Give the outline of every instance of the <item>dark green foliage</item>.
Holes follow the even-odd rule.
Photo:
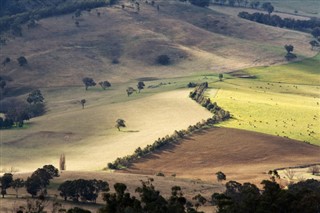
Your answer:
[[[39,91],[38,89],[33,91],[28,95],[27,100],[27,102],[30,104],[34,104],[43,103],[44,99],[44,98],[40,90]]]
[[[64,200],[66,200],[70,199],[70,200],[78,202],[79,200],[84,201],[89,201],[96,202],[96,200],[98,196],[101,191],[109,191],[109,186],[107,182],[95,179],[91,180],[77,179],[78,180],[67,181],[63,182],[59,187],[58,189],[60,192],[60,196],[64,198]]]
[[[312,30],[311,34],[316,38],[320,37],[320,25],[316,27]]]
[[[10,187],[12,182],[13,182],[13,175],[10,173],[6,173],[0,178],[1,188],[1,194],[3,198],[5,198],[3,197],[7,194],[6,189]]]
[[[159,55],[157,58],[157,63],[163,65],[169,65],[170,63],[170,57],[167,55]]]
[[[75,207],[70,209],[66,212],[69,213],[91,213],[91,211],[83,209],[78,207]]]
[[[218,75],[220,81],[222,81],[223,77],[224,77],[222,73],[219,73],[219,77]]]
[[[311,45],[312,51],[315,47],[317,47],[315,48],[320,47],[320,44],[317,40],[313,40],[308,43]]]
[[[189,82],[187,86],[189,88],[193,88],[197,86],[197,84],[193,82]]]
[[[80,102],[82,106],[82,108],[83,110],[86,102],[86,99],[82,99]]]
[[[210,2],[210,0],[189,0],[190,3],[197,6],[201,7],[205,7],[209,6]]]
[[[3,67],[4,66],[12,61],[11,60],[9,57],[6,57],[2,63]]]
[[[27,59],[23,56],[19,56],[21,57],[17,58],[17,60],[20,66],[24,66],[28,64],[28,63]]]
[[[237,15],[240,17],[248,20],[253,21],[264,24],[278,27],[292,29],[311,33],[316,39],[320,34],[320,20],[315,18],[314,19],[304,20],[297,20],[290,18],[281,18],[280,16],[276,15],[271,15],[255,12],[257,13],[250,14],[247,12],[241,12]]]
[[[121,183],[118,183],[114,184],[115,193],[106,193],[103,195],[103,199],[106,203],[106,206],[100,209],[98,213],[110,213],[135,212],[141,212],[142,209],[140,201],[133,196],[130,195],[130,193],[125,192],[127,188],[126,184]]]
[[[320,211],[320,182],[316,180],[309,180],[290,185],[287,190],[280,188],[279,184],[273,181],[265,180],[261,182],[264,186],[264,190],[260,191],[254,184],[247,183],[241,184],[234,181],[229,181],[226,185],[226,191],[220,194],[216,193],[212,195],[212,202],[219,208],[218,213],[246,213],[250,212],[259,213],[280,213],[284,212],[307,213],[314,213]]]
[[[128,96],[129,97],[132,93],[133,95],[133,92],[137,91],[132,87],[128,87],[126,90],[126,92]]]
[[[0,86],[1,90],[5,90],[4,89],[6,85],[6,82],[3,78],[2,80],[0,76]]]
[[[111,87],[111,83],[108,81],[102,81],[100,82],[99,83],[99,84],[102,88],[104,90],[109,87]]]
[[[234,6],[235,4],[235,0],[228,0],[228,2],[230,6]]]
[[[140,94],[140,92],[143,88],[144,90],[145,85],[143,81],[139,81],[137,85],[137,87]]]
[[[15,102],[19,104],[13,105],[12,104],[11,108],[8,108],[6,112],[5,110],[5,117],[18,127],[22,127],[24,123],[25,120],[29,120],[30,118],[29,114],[27,110],[28,105],[24,102]]]
[[[21,31],[21,24],[27,23],[31,20],[37,20],[43,18],[59,15],[71,13],[75,12],[78,10],[85,10],[89,9],[103,6],[107,5],[108,1],[104,0],[48,0],[42,0],[40,4],[37,0],[21,0],[17,1],[6,1],[6,3],[1,4],[0,11],[0,33],[11,29],[15,29],[20,28],[14,33],[22,34],[18,32]],[[110,3],[115,1],[111,0]]]
[[[297,58],[297,56],[295,54],[291,53],[287,53],[285,56],[285,57],[287,60],[291,60]]]
[[[25,183],[23,179],[18,178],[12,181],[14,182],[11,183],[11,187],[16,191],[16,196],[18,199],[18,193],[19,189],[25,186]]]
[[[266,3],[263,3],[261,7],[266,11],[267,11],[269,15],[274,11],[274,9],[273,5],[269,2],[264,2]]]
[[[226,175],[222,172],[220,171],[216,173],[217,178],[218,182],[225,180],[226,180]]]
[[[294,50],[294,46],[292,45],[285,45],[284,47],[286,50],[288,54]]]
[[[117,119],[116,124],[116,126],[115,126],[118,130],[119,131],[120,131],[120,127],[126,127],[125,122],[125,120],[121,119]]]
[[[27,192],[33,196],[31,197],[34,197],[38,195],[40,191],[40,196],[45,196],[47,193],[47,187],[49,184],[51,179],[52,179],[59,176],[58,174],[58,170],[54,167],[51,165],[46,165],[42,167],[44,168],[40,168],[33,172],[31,176],[27,178],[25,184]]]
[[[96,85],[95,81],[91,78],[87,77],[86,77],[82,79],[82,83],[83,82],[85,86],[85,90],[89,89],[88,88],[88,87],[92,87]]]

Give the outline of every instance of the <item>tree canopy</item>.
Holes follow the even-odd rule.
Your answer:
[[[83,82],[85,86],[85,90],[89,89],[88,88],[88,87],[92,87],[96,85],[95,81],[91,78],[87,77],[86,77],[82,79],[82,83]]]
[[[210,0],[189,0],[190,3],[197,6],[201,7],[205,7],[209,6],[210,2]]]

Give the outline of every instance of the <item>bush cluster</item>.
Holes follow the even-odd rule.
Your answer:
[[[224,110],[215,103],[212,103],[209,98],[205,98],[204,95],[205,90],[208,88],[208,83],[206,82],[201,84],[197,87],[190,93],[190,97],[195,100],[204,107],[208,109],[209,111],[213,113],[213,116],[210,118],[194,125],[190,125],[187,130],[182,130],[178,131],[176,130],[172,135],[168,135],[162,138],[158,138],[152,145],[148,145],[144,148],[138,147],[132,155],[128,155],[124,157],[120,157],[116,159],[113,163],[108,163],[107,167],[110,169],[120,169],[128,167],[131,163],[140,158],[144,156],[152,153],[158,150],[168,144],[178,143],[182,139],[186,136],[206,128],[222,121],[230,118],[230,113]]]

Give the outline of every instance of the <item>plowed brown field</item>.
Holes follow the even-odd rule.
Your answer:
[[[178,145],[171,145],[153,154],[141,159],[130,167],[126,172],[146,174],[153,174],[160,172],[169,175],[175,174],[179,177],[198,179],[209,181],[215,181],[215,173],[222,170],[227,176],[227,180],[235,180],[241,182],[252,182],[258,184],[264,179],[269,178],[266,173],[270,170],[283,167],[296,166],[315,163],[320,163],[320,147],[285,138],[247,131],[227,128],[214,128],[209,130],[204,131],[184,140]]]

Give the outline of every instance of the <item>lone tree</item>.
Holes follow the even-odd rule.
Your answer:
[[[21,57],[17,58],[17,60],[20,66],[24,66],[28,64],[28,63],[27,59],[23,56],[19,56]]]
[[[262,8],[266,11],[267,11],[270,17],[271,13],[275,10],[274,9],[273,5],[269,2],[266,2],[262,4]]]
[[[294,46],[290,44],[291,45],[285,45],[284,47],[286,50],[288,54],[292,52],[294,50]]]
[[[139,91],[139,94],[141,90],[144,89],[145,85],[143,81],[139,81],[137,85],[137,87]]]
[[[291,45],[285,45],[284,48],[286,49],[287,53],[285,56],[286,59],[289,60],[293,59],[297,57],[295,54],[291,53],[292,51],[293,53],[294,47],[294,46],[290,44]]]
[[[83,110],[86,102],[86,99],[82,99],[80,102],[82,106],[82,108]]]
[[[101,81],[103,82],[99,82],[99,84],[102,88],[104,90],[109,87],[111,87],[111,83],[108,81]]]
[[[3,199],[6,194],[7,194],[6,189],[10,187],[13,180],[13,175],[10,173],[6,173],[0,178],[1,188],[1,194]]]
[[[122,119],[118,119],[116,122],[116,123],[115,127],[119,130],[117,131],[120,131],[120,127],[126,127],[125,122],[126,121]]]
[[[90,87],[91,87],[96,85],[95,81],[91,78],[87,77],[83,78],[82,80],[85,86],[85,90],[89,89],[87,88]]]
[[[220,171],[216,173],[216,175],[218,182],[222,182],[220,181],[226,180],[226,175],[222,172]]]
[[[27,102],[30,104],[34,104],[43,103],[44,99],[44,98],[40,90],[35,90],[33,91],[29,94],[27,98]]]
[[[221,82],[223,78],[223,74],[221,72],[219,75],[219,79]]]
[[[132,87],[128,87],[126,90],[128,97],[132,94],[133,94],[133,92],[137,91],[133,88]]]

